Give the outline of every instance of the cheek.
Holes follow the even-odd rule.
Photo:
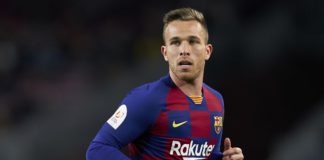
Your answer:
[[[205,54],[200,53],[202,54],[196,57],[197,65],[196,67],[200,68],[204,66],[205,64],[206,59],[205,58]]]
[[[207,51],[201,48],[197,49],[196,48],[193,52],[196,59],[200,62],[200,61],[204,61],[206,58],[206,54],[207,56],[206,52]]]
[[[169,61],[175,59],[177,56],[177,50],[172,48],[171,50],[171,47],[168,51],[167,58],[168,56]]]

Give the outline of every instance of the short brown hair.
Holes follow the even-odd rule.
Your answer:
[[[163,30],[163,39],[164,37],[164,33],[167,26],[170,22],[177,20],[185,21],[194,20],[198,21],[204,28],[205,29],[207,34],[206,39],[206,44],[208,41],[208,30],[206,22],[203,14],[200,12],[194,9],[190,8],[181,8],[173,10],[172,10],[168,12],[164,15],[163,22],[164,23]]]

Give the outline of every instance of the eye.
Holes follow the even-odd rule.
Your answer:
[[[189,42],[191,44],[199,44],[201,42],[199,40],[195,39],[190,39]]]
[[[171,40],[170,44],[173,45],[179,46],[180,45],[180,41],[176,40],[172,41]]]

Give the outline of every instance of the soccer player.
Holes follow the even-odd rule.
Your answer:
[[[231,147],[231,142],[227,137],[224,141],[224,152],[222,153],[220,149],[222,137],[224,110],[224,103],[221,94],[207,85],[203,81],[205,62],[210,58],[213,48],[211,44],[208,44],[208,31],[203,14],[196,10],[189,8],[180,8],[169,12],[164,16],[164,20],[163,36],[165,44],[161,47],[161,52],[165,60],[169,65],[169,74],[154,82],[143,85],[133,90],[125,97],[117,110],[104,124],[91,143],[86,154],[87,160],[171,160],[175,159],[192,160],[208,159],[239,160],[243,159],[242,149],[235,147]],[[129,157],[122,153],[120,149],[128,144]]]

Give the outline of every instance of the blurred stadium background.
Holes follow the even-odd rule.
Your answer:
[[[324,136],[324,80],[323,76],[324,60],[323,3],[319,0],[293,2],[286,0],[243,1],[183,0],[150,1],[110,0],[28,0],[0,0],[0,160],[78,160],[85,159],[85,152],[88,145],[100,127],[110,116],[130,89],[147,82],[155,80],[167,73],[167,65],[163,60],[159,50],[162,40],[162,18],[164,13],[174,8],[189,6],[205,12],[210,34],[210,41],[215,47],[212,58],[207,64],[205,81],[224,95],[226,108],[225,129],[224,136],[232,138],[233,145],[242,147],[247,160],[323,160]]]

